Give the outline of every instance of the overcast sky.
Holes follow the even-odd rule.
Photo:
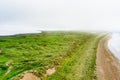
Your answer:
[[[0,0],[0,32],[2,32],[6,30],[12,31],[14,28],[14,31],[18,31],[29,28],[30,26],[30,30],[33,29],[38,29],[38,28],[42,30],[87,30],[106,31],[120,31],[120,0]]]

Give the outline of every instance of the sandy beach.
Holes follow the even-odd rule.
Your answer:
[[[108,36],[104,38],[99,42],[97,52],[97,58],[96,62],[97,66],[97,74],[98,80],[120,80],[120,65],[118,60],[110,51],[107,47],[107,41],[108,41],[110,37]]]

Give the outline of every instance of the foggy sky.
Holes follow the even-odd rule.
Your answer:
[[[13,31],[13,30],[16,31],[26,29],[30,27],[30,29],[36,28],[42,30],[87,30],[106,31],[120,31],[120,1],[118,0],[0,0],[0,32],[2,32],[6,30]]]

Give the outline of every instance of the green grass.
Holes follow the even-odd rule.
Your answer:
[[[33,72],[38,76],[44,80],[89,80],[96,79],[96,76],[94,72],[95,70],[96,50],[98,42],[102,37],[97,34],[88,33],[72,32],[44,32],[40,34],[25,34],[10,36],[4,37],[0,37],[0,48],[2,48],[2,53],[0,53],[0,80],[7,80],[12,79],[18,75],[25,71],[33,70]],[[46,77],[44,77],[44,75],[47,69],[51,67],[55,67],[58,69],[57,70],[53,75]],[[6,73],[11,65],[12,68],[8,74],[6,74]],[[10,63],[9,66],[8,66],[5,64],[9,62]],[[34,71],[38,70],[35,73]]]

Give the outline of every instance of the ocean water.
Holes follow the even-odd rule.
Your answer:
[[[111,38],[108,42],[108,47],[109,49],[113,54],[116,58],[120,60],[120,33],[118,32],[114,33],[112,33]]]
[[[26,26],[28,27],[24,26],[1,26],[0,24],[1,29],[0,27],[0,36],[5,36],[19,34],[32,33],[41,33],[41,32],[39,27],[30,27]]]

